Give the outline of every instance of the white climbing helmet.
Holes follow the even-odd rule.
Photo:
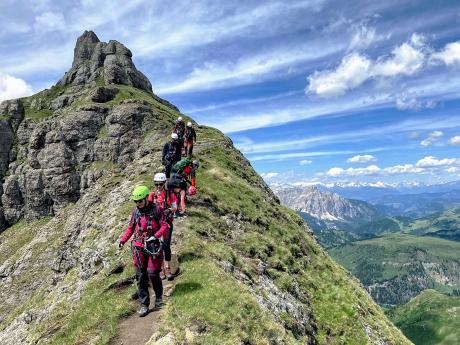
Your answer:
[[[166,182],[167,178],[165,173],[156,173],[154,176],[154,182],[164,182],[162,183]]]
[[[190,122],[188,122],[187,125],[187,127],[192,127],[192,123]]]
[[[178,140],[178,134],[176,133],[172,133],[171,136],[172,139],[174,140]]]
[[[180,122],[184,119],[182,117],[178,117],[176,121],[176,122]]]

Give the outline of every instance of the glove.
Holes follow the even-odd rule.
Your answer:
[[[120,241],[118,245],[118,248],[121,249],[123,248],[124,244],[124,243]]]

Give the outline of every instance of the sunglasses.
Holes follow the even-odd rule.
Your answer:
[[[155,186],[162,186],[166,183],[155,183]]]
[[[143,199],[139,200],[135,200],[134,202],[137,204],[140,204],[145,200]]]

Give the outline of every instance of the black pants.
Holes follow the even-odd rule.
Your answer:
[[[171,171],[173,164],[171,163],[166,165],[165,166],[165,174],[167,178],[170,178]]]
[[[150,298],[148,289],[149,285],[149,280],[151,283],[157,299],[158,298],[162,298],[163,290],[162,281],[159,274],[161,270],[156,270],[152,272],[149,272],[145,269],[137,268],[136,273],[136,279],[138,290],[138,299],[140,303],[148,307],[150,304]]]
[[[168,240],[164,240],[163,242],[163,246],[165,261],[171,261],[171,240],[173,229],[173,224],[172,222],[168,222],[170,226],[169,232],[168,235]]]

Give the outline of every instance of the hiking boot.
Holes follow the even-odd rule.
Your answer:
[[[147,315],[149,313],[149,309],[148,306],[144,305],[141,305],[140,309],[138,311],[139,317],[143,317]]]
[[[157,309],[161,308],[161,307],[163,304],[163,300],[160,296],[160,298],[156,298],[155,301],[155,308]]]

